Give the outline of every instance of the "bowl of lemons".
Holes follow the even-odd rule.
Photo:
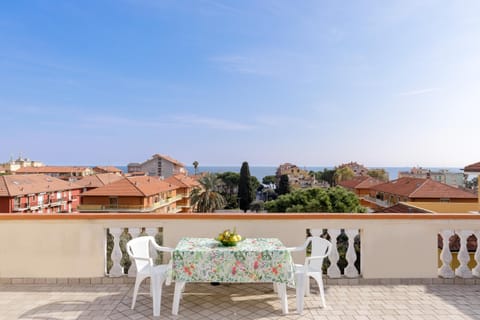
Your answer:
[[[230,229],[226,229],[228,230],[225,230],[216,237],[215,240],[219,241],[223,246],[236,246],[239,242],[243,240],[242,236],[236,233],[236,230],[230,231]]]

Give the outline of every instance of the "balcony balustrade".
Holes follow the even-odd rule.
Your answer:
[[[330,239],[335,247],[324,269],[328,279],[342,279],[354,281],[361,279],[409,279],[462,278],[480,282],[480,255],[479,245],[474,252],[468,252],[467,237],[480,238],[480,215],[476,214],[388,214],[200,214],[165,214],[137,213],[48,215],[18,213],[20,214],[0,214],[0,260],[9,262],[0,265],[0,278],[89,278],[109,276],[113,277],[135,274],[128,267],[128,259],[123,250],[125,240],[122,236],[135,237],[141,234],[155,235],[161,244],[173,247],[183,237],[214,237],[222,230],[235,227],[244,237],[278,237],[286,246],[295,246],[303,243],[307,233],[318,234]],[[458,254],[450,252],[449,239],[456,234],[460,238]],[[296,254],[293,259],[301,262],[305,254]],[[439,250],[438,240],[440,234],[444,249]],[[453,263],[453,255],[457,256],[458,262]],[[109,242],[112,250],[106,254]]]

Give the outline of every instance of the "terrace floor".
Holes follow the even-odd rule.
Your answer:
[[[146,294],[138,296],[135,310],[130,309],[133,285],[129,284],[0,284],[0,319],[133,319],[137,320],[144,319],[268,319],[363,320],[380,319],[405,320],[476,319],[480,319],[480,285],[455,285],[325,285],[327,308],[320,308],[318,297],[314,295],[307,297],[303,315],[297,315],[295,305],[295,289],[288,289],[290,314],[282,316],[280,303],[270,284],[222,284],[218,287],[207,284],[187,284],[178,316],[171,316],[171,309],[174,285],[164,288],[160,318],[153,318],[152,313],[152,299]],[[143,286],[143,292],[147,292],[149,287]],[[312,285],[313,292],[318,292],[316,287]]]

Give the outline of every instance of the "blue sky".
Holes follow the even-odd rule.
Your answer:
[[[196,159],[201,165],[240,165],[243,160],[255,165],[275,165],[291,161],[300,166],[328,166],[356,160],[367,166],[414,166],[461,167],[480,160],[478,141],[480,118],[480,1],[316,1],[247,0],[237,1],[200,0],[3,1],[0,5],[0,108],[1,114],[0,163],[20,154],[50,164],[124,165],[145,160],[155,153],[167,154],[189,165]]]

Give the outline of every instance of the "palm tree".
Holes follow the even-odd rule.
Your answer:
[[[197,169],[199,164],[198,161],[194,161],[193,164],[194,169],[195,171],[195,175],[197,175]]]
[[[199,180],[202,187],[193,189],[191,193],[191,201],[192,205],[196,207],[196,212],[213,212],[217,209],[224,208],[226,204],[224,197],[216,191],[216,187],[218,180],[216,174],[207,174]]]

